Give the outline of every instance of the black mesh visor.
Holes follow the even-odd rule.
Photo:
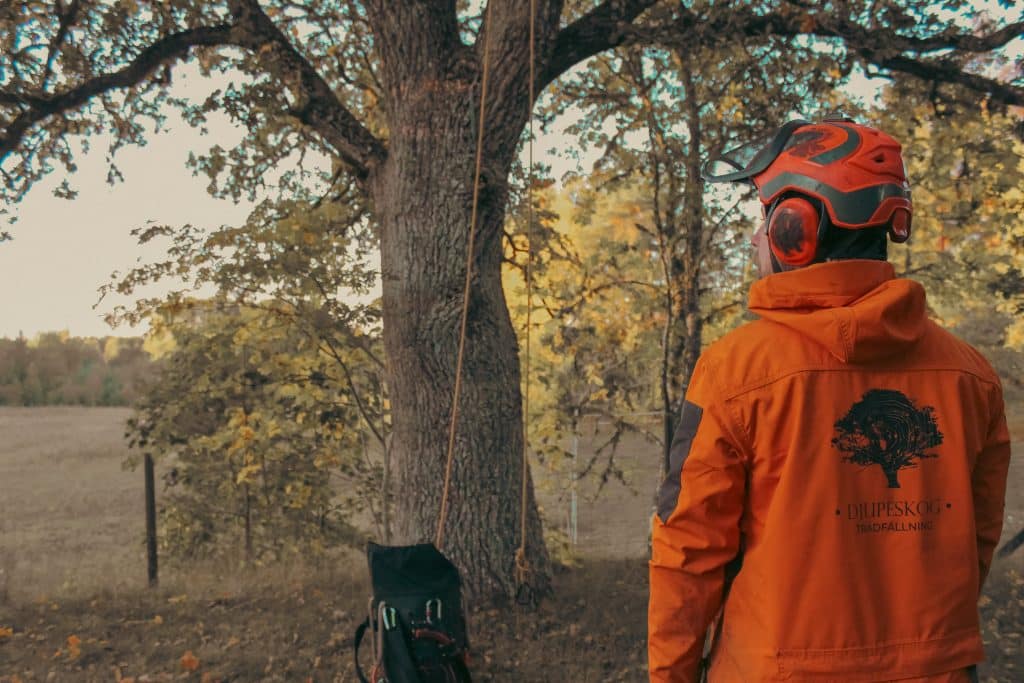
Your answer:
[[[783,150],[792,135],[797,129],[811,123],[805,120],[799,119],[788,122],[775,132],[735,148],[705,162],[702,168],[701,177],[707,182],[738,182],[745,181],[767,169]]]

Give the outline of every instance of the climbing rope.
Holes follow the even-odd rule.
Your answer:
[[[533,254],[532,241],[534,216],[533,211],[534,167],[533,150],[534,132],[532,112],[535,94],[535,32],[536,0],[530,0],[529,45],[529,82],[528,119],[529,133],[528,146],[527,203],[527,261],[525,278],[527,301],[525,340],[524,375],[523,437],[520,515],[520,543],[515,556],[517,593],[521,593],[523,587],[528,587],[530,567],[526,552],[527,532],[528,477],[529,435],[528,431],[530,399],[532,304],[533,274]],[[527,591],[528,601],[532,602],[532,595]]]
[[[466,256],[466,269],[456,368],[443,491],[435,540],[435,547],[442,549],[449,497],[459,411],[458,405],[461,393],[461,384],[472,277],[472,271],[478,210],[487,89],[489,76],[490,52],[490,15],[492,3],[488,2],[481,29],[484,33],[483,57],[480,100],[471,217]]]
[[[527,526],[529,445],[528,430],[529,419],[533,272],[533,249],[532,245],[534,172],[533,144],[534,134],[532,110],[535,97],[535,42],[536,0],[530,0],[529,41],[529,85],[528,114],[529,136],[528,142],[527,217],[527,263],[526,268],[527,314],[525,340],[526,345],[524,362],[525,378],[522,430],[523,434],[519,543],[515,556],[515,576],[517,587],[517,599],[525,594],[531,602],[533,597],[528,584],[530,566],[526,552]],[[491,3],[488,3],[482,27],[484,34],[483,57],[471,218],[467,245],[466,268],[458,349],[443,491],[434,545],[440,549],[443,543],[450,493],[464,361],[467,324],[472,281],[472,269],[479,203],[479,195],[487,92],[490,62],[490,17]]]

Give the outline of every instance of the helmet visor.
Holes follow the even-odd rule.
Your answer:
[[[780,154],[794,132],[803,125],[809,125],[808,121],[798,119],[789,122],[773,133],[756,139],[726,152],[705,162],[701,174],[702,179],[708,182],[737,182],[746,181],[765,170]]]

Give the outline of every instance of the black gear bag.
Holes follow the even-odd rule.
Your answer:
[[[369,615],[356,630],[354,642],[356,672],[361,683],[472,683],[467,667],[468,649],[467,629],[461,601],[461,582],[457,568],[432,544],[388,547],[370,542],[367,552],[373,594],[369,604]],[[368,680],[359,664],[359,648],[368,631],[372,634],[373,668]]]

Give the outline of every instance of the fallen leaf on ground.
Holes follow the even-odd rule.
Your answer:
[[[190,650],[185,652],[180,661],[183,668],[188,671],[193,672],[199,668],[200,662]]]
[[[78,658],[81,654],[81,650],[80,648],[81,642],[80,638],[75,635],[70,635],[67,640],[68,653],[67,654],[68,659],[72,660]]]
[[[13,628],[9,627],[0,627],[0,641],[9,638],[13,636]]]
[[[161,615],[156,615],[153,619],[153,623],[157,625],[161,625],[164,621]]]

